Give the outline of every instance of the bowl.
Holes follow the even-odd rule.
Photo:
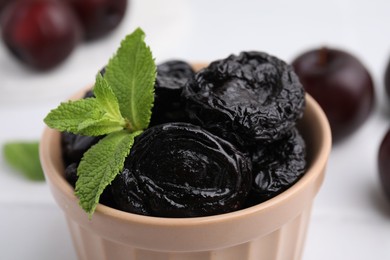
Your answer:
[[[64,177],[64,170],[61,152],[60,135],[58,131],[46,128],[42,136],[40,144],[40,158],[47,182],[56,202],[65,214],[77,255],[80,260],[88,259],[99,260],[236,260],[252,260],[256,259],[275,260],[297,260],[301,259],[311,212],[311,207],[323,181],[326,167],[331,148],[331,137],[329,125],[326,117],[317,103],[310,95],[306,94],[306,106],[303,118],[299,122],[298,126],[307,146],[307,170],[302,178],[290,188],[270,200],[254,206],[234,212],[212,216],[191,218],[167,218],[144,216],[125,212],[99,204],[91,220],[80,207],[72,186],[68,184]],[[81,97],[84,92],[80,92],[76,97]]]

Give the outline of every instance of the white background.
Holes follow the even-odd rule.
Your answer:
[[[335,0],[321,1],[300,0],[288,1],[277,0],[269,1],[198,0],[194,1],[184,0],[132,0],[124,21],[116,31],[104,39],[80,45],[60,67],[47,73],[38,73],[27,70],[14,60],[1,43],[0,51],[0,144],[13,139],[38,140],[44,126],[42,119],[50,109],[79,89],[93,82],[95,74],[106,62],[118,46],[121,39],[140,25],[144,30],[157,62],[175,58],[191,61],[208,61],[225,57],[243,50],[259,50],[268,52],[289,62],[300,53],[311,48],[325,46],[342,48],[357,56],[368,68],[375,82],[377,99],[375,109],[364,125],[345,141],[333,147],[324,184],[315,202],[303,260],[390,259],[390,204],[385,200],[379,183],[377,167],[377,154],[380,142],[389,125],[390,109],[384,96],[383,76],[387,62],[390,57],[390,1]],[[48,259],[67,260],[76,258],[62,213],[55,204],[45,183],[34,183],[26,180],[7,166],[0,156],[0,259],[9,260],[18,259]]]

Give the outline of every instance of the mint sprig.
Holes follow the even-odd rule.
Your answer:
[[[77,134],[93,136],[98,136],[121,130],[126,126],[126,120],[121,116],[118,101],[112,90],[106,80],[99,73],[96,78],[96,82],[93,90],[96,98],[90,98],[62,103],[48,114],[44,120],[49,127],[54,128],[61,131],[65,131]]]
[[[75,193],[79,200],[79,204],[91,217],[94,212],[99,201],[100,196],[104,190],[120,172],[123,168],[125,159],[129,154],[135,137],[149,126],[154,99],[154,87],[156,76],[156,66],[150,50],[144,41],[145,35],[143,31],[138,28],[131,34],[125,37],[116,53],[109,61],[106,67],[106,72],[104,76],[98,73],[93,90],[95,97],[61,103],[57,108],[53,110],[45,117],[44,121],[49,127],[59,130],[83,135],[94,136],[107,135],[89,149],[84,155],[77,169],[78,179],[76,183]]]

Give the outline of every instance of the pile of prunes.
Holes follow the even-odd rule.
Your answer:
[[[261,203],[281,193],[298,181],[305,171],[306,164],[305,143],[296,127],[297,121],[302,117],[305,105],[305,92],[292,67],[279,59],[264,52],[245,52],[215,61],[196,73],[190,64],[180,60],[172,60],[158,65],[155,86],[155,101],[149,127],[136,139],[122,171],[106,189],[101,197],[100,202],[117,209],[143,215],[163,217],[194,217],[214,215],[234,211]],[[102,138],[62,133],[62,146],[64,161],[66,166],[65,175],[69,183],[74,186],[77,179],[77,167],[84,152]],[[94,94],[89,90],[86,97]]]

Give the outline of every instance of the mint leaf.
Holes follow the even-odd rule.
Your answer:
[[[118,100],[113,91],[107,82],[100,73],[98,73],[96,78],[96,82],[93,91],[97,101],[98,101],[101,107],[106,113],[106,117],[113,120],[118,122],[123,125],[125,125],[125,121],[120,112]]]
[[[126,121],[122,116],[119,109],[118,99],[116,97],[110,86],[100,73],[98,73],[93,91],[96,98],[96,101],[101,112],[100,116],[96,118],[91,117],[79,123],[77,131],[80,133],[88,135],[102,135],[121,130],[127,125]]]
[[[76,133],[83,135],[92,136],[98,136],[122,130],[124,128],[118,122],[105,118],[101,118],[99,119],[88,119],[83,122],[79,124],[78,130]]]
[[[124,130],[118,132],[112,133],[103,138],[95,145],[90,148],[84,155],[77,170],[79,178],[76,183],[75,193],[80,200],[80,205],[89,215],[91,217],[99,201],[100,196],[104,190],[112,181],[123,168],[125,159],[127,157],[134,142],[134,138],[142,132],[138,131],[130,134]]]
[[[126,126],[126,121],[120,114],[118,101],[108,84],[99,73],[95,84],[94,91],[96,98],[89,98],[73,101],[69,101],[65,103],[61,103],[60,106],[53,110],[46,116],[44,120],[47,125],[52,128],[55,128],[61,131],[65,131],[83,135],[96,136],[102,135],[121,130]]]
[[[110,60],[106,67],[105,78],[113,90],[118,99],[121,113],[129,122],[129,126],[131,131],[141,130],[147,128],[151,117],[151,110],[153,106],[154,96],[154,86],[156,75],[156,67],[150,50],[144,41],[145,34],[141,29],[137,29],[132,34],[127,36],[121,43],[120,47],[115,54]]]
[[[79,133],[79,125],[80,123],[89,119],[94,119],[96,120],[102,117],[102,113],[99,107],[99,103],[93,98],[83,99],[74,101],[70,101],[61,103],[56,109],[50,111],[50,113],[45,117],[44,121],[49,127],[54,128],[60,131],[65,131],[75,133]]]
[[[39,155],[39,145],[38,141],[14,141],[5,143],[3,147],[3,152],[5,160],[10,166],[19,171],[26,177],[31,180],[38,181],[44,180],[44,177],[40,162]]]

